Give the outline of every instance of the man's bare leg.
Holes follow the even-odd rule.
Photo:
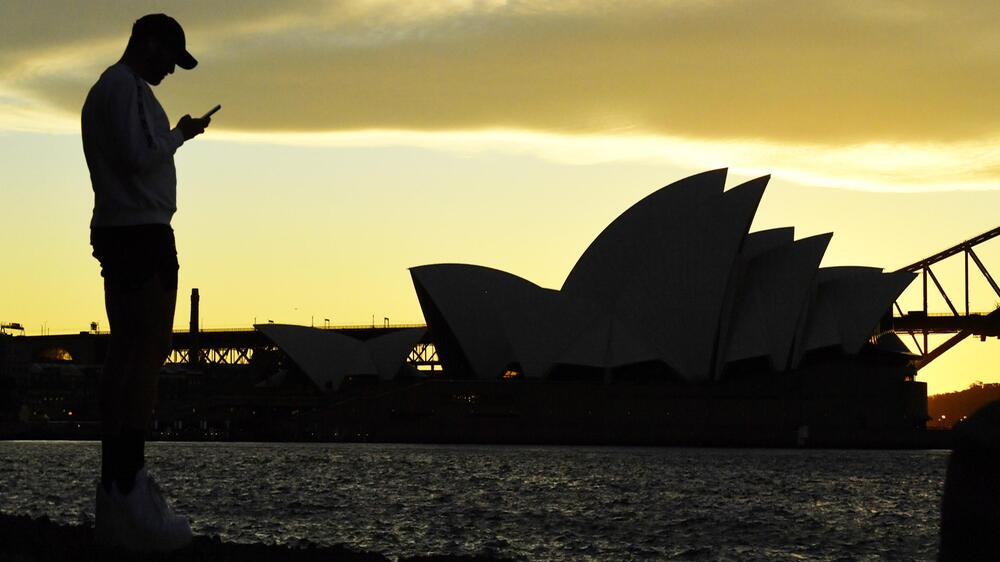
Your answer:
[[[145,434],[156,402],[159,371],[171,349],[172,326],[176,299],[176,288],[167,288],[158,273],[136,290],[120,292],[106,291],[106,306],[111,332],[111,341],[100,383],[100,404],[102,419],[102,480],[109,486],[112,479],[119,481],[119,487],[130,487],[130,479],[143,464]]]

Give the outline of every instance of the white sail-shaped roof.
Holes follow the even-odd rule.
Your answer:
[[[834,278],[826,284],[826,294],[835,304],[842,349],[845,353],[856,354],[865,343],[869,341],[880,319],[889,311],[892,304],[916,276],[916,273],[904,272],[885,273],[868,271],[861,271],[853,275]]]
[[[537,288],[527,293],[519,301],[494,303],[512,350],[525,375],[530,378],[546,376],[564,349],[572,344],[591,326],[606,317],[594,303],[569,297],[553,290]]]
[[[796,366],[803,353],[816,349],[838,345],[845,353],[856,354],[870,338],[879,320],[889,309],[892,303],[913,279],[916,274],[900,272],[886,274],[879,268],[852,266],[820,268],[801,339],[794,354]]]
[[[720,319],[715,367],[715,374],[718,375],[727,361],[736,360],[728,358],[726,352],[734,335],[734,322],[744,305],[741,301],[745,292],[744,281],[752,260],[761,254],[783,245],[792,244],[794,237],[794,228],[788,227],[755,232],[748,234],[743,241],[740,251],[730,272]],[[746,339],[758,335],[746,333],[740,343],[745,347],[762,348],[766,346],[761,333],[761,341],[756,344],[751,343]],[[744,315],[752,311],[742,311]]]
[[[364,345],[376,368],[380,380],[390,380],[395,377],[411,352],[426,334],[426,328],[407,328],[393,331],[364,341]]]
[[[302,326],[269,323],[255,325],[256,329],[262,333],[287,355],[319,389],[325,391],[336,390],[348,376],[376,376],[383,380],[389,380],[395,376],[413,347],[423,336],[426,330],[422,328],[400,330],[365,341],[331,331]]]
[[[747,235],[739,254],[742,262],[746,263],[763,253],[785,245],[791,244],[794,240],[794,227],[781,227],[760,231],[752,232]]]
[[[823,234],[764,250],[747,262],[731,326],[732,330],[724,356],[727,362],[763,356],[767,356],[773,369],[779,371],[786,369],[800,316],[810,295],[812,282],[832,235]]]
[[[359,361],[359,355],[363,356],[363,344],[360,340],[333,332],[302,326],[278,324],[259,324],[254,327],[269,339],[288,356],[320,390],[334,390],[339,387],[344,378],[350,375],[375,374],[374,364]]]
[[[609,316],[604,316],[591,323],[580,333],[575,338],[571,346],[561,353],[555,362],[560,364],[608,369],[645,362],[661,360],[659,352],[641,336],[635,333],[619,320]]]
[[[440,264],[413,268],[412,274],[416,283],[420,283],[428,295],[444,296],[445,302],[432,303],[441,317],[439,324],[444,324],[479,378],[495,378],[512,365],[518,365],[526,377],[545,377],[555,364],[603,368],[610,368],[660,359],[659,351],[591,301],[573,298],[495,269],[459,264]],[[464,298],[463,306],[447,301],[457,295],[449,289],[458,283],[470,284],[476,282],[475,299]],[[488,355],[480,351],[491,345],[495,348]]]
[[[705,380],[712,371],[711,359],[716,341],[720,317],[730,272],[742,241],[747,233],[768,178],[759,178],[723,193],[726,170],[716,170],[689,177],[659,190],[636,204],[611,223],[586,250],[564,283],[562,291],[570,296],[595,300],[636,333],[640,333],[659,350],[664,361],[688,380]]]
[[[505,295],[522,293],[512,287],[530,282],[505,272],[485,267],[462,264],[438,264],[411,268],[410,272],[426,319],[431,329],[439,357],[446,363],[467,368],[476,378],[496,378],[502,375],[507,366],[515,361],[505,330],[492,303]]]
[[[518,365],[524,376],[532,378],[545,376],[561,353],[598,319],[607,317],[595,303],[561,294],[500,270],[465,264],[438,264],[411,268],[411,274],[415,282],[432,302],[426,303],[425,309],[440,317],[432,326],[436,338],[440,335],[452,340],[454,349],[439,349],[439,354],[462,355],[477,378],[497,378],[512,365]]]
[[[793,352],[793,368],[798,365],[804,353],[821,348],[840,346],[842,342],[837,304],[840,299],[834,294],[834,281],[841,278],[865,274],[881,274],[881,268],[854,266],[824,267],[818,271],[811,296],[808,301],[804,321]]]

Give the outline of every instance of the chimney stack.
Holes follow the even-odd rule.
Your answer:
[[[198,288],[193,288],[191,294],[190,320],[189,335],[189,365],[193,367],[200,365],[199,328],[199,306],[200,298]]]

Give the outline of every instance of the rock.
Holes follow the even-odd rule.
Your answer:
[[[980,560],[1000,560],[1000,401],[995,401],[983,407],[965,421],[955,426],[955,444],[949,460],[941,509],[940,560],[968,562]]]

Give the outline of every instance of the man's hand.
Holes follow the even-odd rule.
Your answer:
[[[210,123],[212,118],[192,118],[188,113],[178,120],[177,128],[180,129],[184,137],[185,141],[189,140],[198,135],[203,133]]]

